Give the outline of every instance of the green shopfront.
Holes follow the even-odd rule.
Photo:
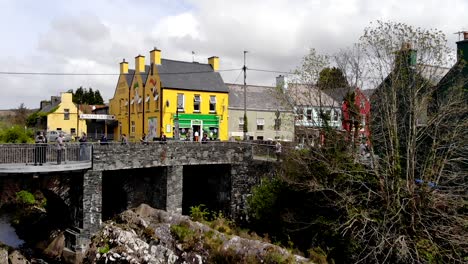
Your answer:
[[[217,140],[219,137],[219,116],[215,115],[201,114],[178,114],[179,124],[180,140],[190,140],[186,135],[190,135],[193,139],[195,131],[199,131],[199,141],[205,132],[207,136],[211,140]],[[173,115],[174,121],[177,117]]]

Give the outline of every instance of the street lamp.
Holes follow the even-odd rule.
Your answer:
[[[174,119],[174,138],[175,140],[179,140],[180,136],[179,138],[179,118],[178,114],[179,112],[178,108],[179,110],[179,105],[177,105],[176,110],[176,117]]]

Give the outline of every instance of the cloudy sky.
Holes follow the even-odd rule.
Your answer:
[[[98,73],[117,74],[123,57],[134,67],[134,57],[141,53],[149,61],[149,51],[154,47],[161,49],[163,58],[192,61],[192,51],[195,51],[195,61],[206,62],[208,57],[215,55],[220,57],[220,69],[240,69],[222,73],[225,82],[243,82],[240,70],[243,64],[243,51],[248,49],[247,66],[251,68],[281,71],[294,70],[311,47],[322,53],[331,54],[356,42],[366,26],[372,21],[380,20],[404,22],[419,27],[440,29],[447,35],[450,47],[454,47],[458,36],[452,33],[461,30],[468,30],[467,13],[468,1],[462,0],[260,0],[84,0],[77,1],[27,0],[0,0],[0,32],[2,36],[0,43],[0,72]],[[80,86],[98,89],[106,101],[113,96],[118,75],[85,76],[11,75],[0,74],[0,109],[17,108],[22,102],[29,108],[37,108],[42,100]],[[248,71],[248,84],[273,85],[276,73],[271,73]]]

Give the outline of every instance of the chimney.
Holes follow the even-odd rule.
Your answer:
[[[140,73],[144,73],[145,71],[145,57],[141,55],[137,55],[139,56],[135,57],[135,72]]]
[[[417,52],[414,48],[413,50],[411,43],[407,42],[403,42],[400,50],[396,52],[396,58],[395,58],[398,64],[403,63],[402,65],[411,66],[416,66],[417,62]]]
[[[283,90],[287,90],[288,88],[287,77],[282,75],[278,75],[280,76],[276,77],[276,86],[281,88]]]
[[[215,56],[211,56],[213,57],[208,58],[208,62],[212,67],[214,71],[218,71],[219,69],[219,57]]]
[[[40,110],[41,110],[47,106],[51,105],[51,101],[43,100],[40,102]]]
[[[457,46],[457,56],[458,60],[463,60],[466,62],[468,62],[468,31],[463,31],[463,40],[456,42]]]
[[[155,47],[154,48],[154,49],[150,51],[150,63],[152,64],[161,65],[161,50],[160,50]]]
[[[120,64],[120,74],[127,74],[128,72],[128,62],[124,61],[126,60],[124,58],[123,60]]]

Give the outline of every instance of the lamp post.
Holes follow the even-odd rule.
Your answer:
[[[175,140],[179,140],[179,122],[178,111],[179,107],[177,104],[176,109],[176,117],[174,119],[174,138]]]

